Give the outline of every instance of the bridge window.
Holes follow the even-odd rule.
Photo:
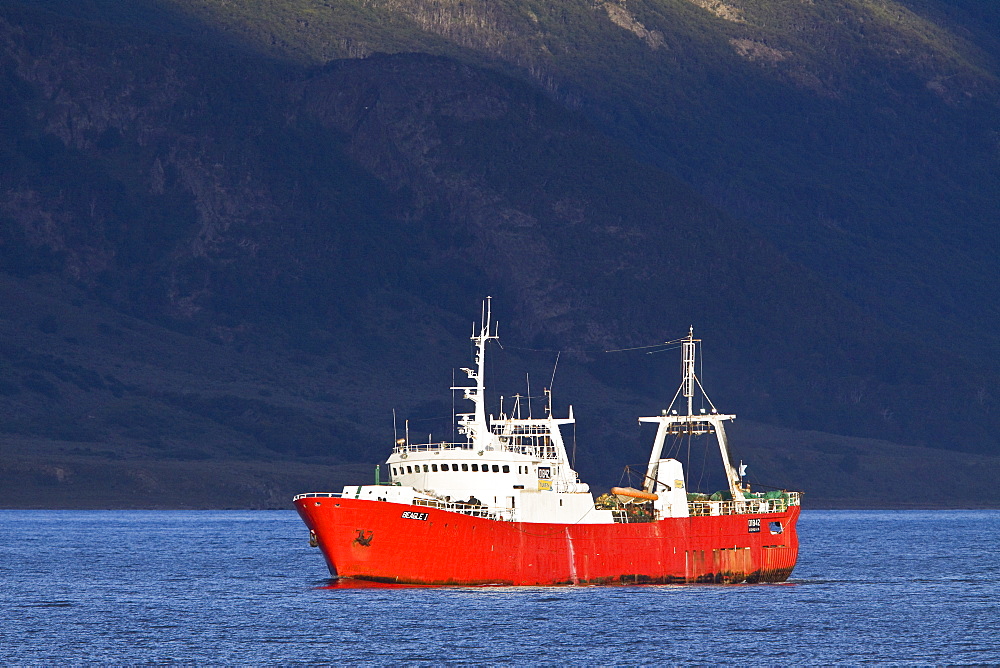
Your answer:
[[[438,470],[438,465],[436,464],[431,464],[432,472],[437,472]]]
[[[510,468],[509,465],[503,465],[502,470],[504,473],[508,473],[510,472]]]
[[[492,471],[495,472],[499,472],[499,465],[492,465]]]
[[[406,468],[407,472],[408,473],[412,473],[412,467],[408,465]]]
[[[423,467],[423,472],[428,472],[428,465],[424,464]]]
[[[473,472],[478,472],[478,464],[473,463],[471,466]]]
[[[461,466],[461,470],[464,471],[468,471],[468,464],[464,463]]]

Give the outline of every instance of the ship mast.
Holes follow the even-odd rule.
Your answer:
[[[743,500],[743,496],[739,475],[730,460],[724,422],[735,419],[735,414],[719,414],[705,392],[696,374],[696,347],[700,340],[693,337],[693,326],[681,341],[682,382],[669,407],[660,416],[639,418],[640,422],[657,423],[657,431],[648,464],[645,490],[653,493],[656,482],[659,463],[667,435],[688,436],[715,433],[730,491],[734,500]],[[711,407],[710,413],[703,408],[696,414],[693,405],[696,388],[701,390],[702,395]],[[686,399],[687,414],[679,414],[674,406],[681,395]]]
[[[489,340],[498,338],[496,326],[491,325],[491,297],[488,296],[483,304],[481,322],[477,331],[475,323],[473,327],[473,333],[471,339],[476,347],[475,359],[476,369],[461,368],[475,384],[473,387],[462,386],[450,388],[464,391],[464,398],[473,402],[474,408],[472,413],[462,413],[457,415],[459,432],[467,437],[474,445],[492,450],[496,439],[490,430],[485,408],[485,380],[484,382],[486,345]]]

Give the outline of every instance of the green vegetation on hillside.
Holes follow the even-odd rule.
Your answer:
[[[535,83],[565,106],[580,110],[602,130],[632,147],[646,160],[676,174],[702,194],[752,224],[787,253],[831,281],[872,312],[947,347],[947,331],[961,327],[977,356],[991,360],[1000,343],[995,324],[1000,296],[994,283],[973,298],[966,288],[975,275],[989,274],[991,258],[978,252],[978,239],[991,235],[1000,212],[997,197],[1000,154],[997,65],[1000,51],[993,27],[1000,23],[997,8],[967,0],[838,0],[814,3],[797,0],[634,0],[627,2],[497,0],[415,0],[222,2],[218,0],[141,0],[124,11],[115,2],[48,0],[33,4],[64,15],[244,49],[303,66],[376,53],[424,52],[493,67]]]

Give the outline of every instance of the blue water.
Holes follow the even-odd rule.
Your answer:
[[[1000,664],[1000,511],[804,511],[800,520],[801,559],[789,583],[781,585],[504,588],[333,588],[319,551],[307,546],[307,532],[293,512],[0,511],[0,662],[4,664],[158,663],[265,664],[312,663],[385,664],[700,664],[779,665],[806,664]]]

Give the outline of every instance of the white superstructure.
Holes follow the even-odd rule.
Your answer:
[[[410,442],[409,435],[397,441],[387,461],[391,478],[390,484],[347,486],[339,496],[430,507],[501,521],[562,524],[599,524],[750,512],[776,512],[799,501],[797,493],[785,493],[779,500],[749,494],[730,462],[723,423],[736,417],[716,412],[715,408],[694,413],[692,400],[700,383],[695,373],[695,340],[692,331],[682,340],[682,383],[668,409],[654,417],[641,417],[638,421],[658,424],[642,490],[612,488],[619,502],[598,508],[587,484],[582,483],[570,463],[560,428],[576,423],[570,406],[566,418],[554,418],[549,393],[544,418],[522,418],[519,403],[514,403],[513,415],[502,413],[495,417],[486,413],[484,373],[487,343],[498,337],[491,323],[490,298],[486,298],[480,325],[473,328],[472,340],[475,345],[475,368],[463,368],[473,384],[452,388],[473,404],[471,412],[456,414],[458,433],[466,438],[461,442]],[[680,437],[716,433],[729,486],[730,499],[688,499],[683,467],[676,459],[662,458],[666,436]],[[679,414],[674,406],[681,395],[687,400],[686,414]],[[308,494],[302,496],[333,496],[328,494]],[[644,503],[649,510],[637,508]]]
[[[498,338],[491,322],[490,302],[487,298],[481,323],[471,338],[475,346],[475,368],[463,368],[473,385],[451,388],[464,393],[464,398],[472,402],[472,412],[457,414],[458,433],[466,437],[464,442],[414,443],[405,438],[398,442],[387,462],[394,486],[377,488],[379,496],[395,501],[423,503],[469,513],[486,513],[499,519],[527,522],[565,522],[610,523],[614,521],[610,510],[597,510],[588,485],[579,481],[578,473],[571,467],[560,427],[575,423],[571,406],[567,418],[554,418],[551,409],[551,396],[542,418],[522,418],[516,402],[513,415],[487,416],[485,404],[485,361],[488,341]],[[344,492],[354,497],[357,488],[347,487]],[[401,500],[412,494],[415,501]]]

